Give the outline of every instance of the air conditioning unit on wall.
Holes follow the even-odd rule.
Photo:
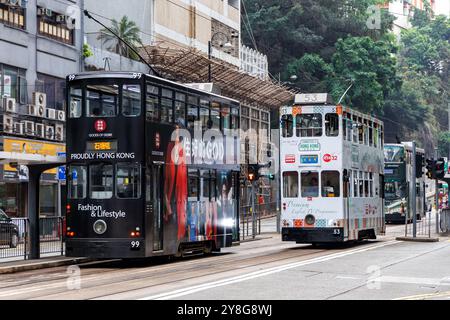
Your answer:
[[[45,108],[47,104],[47,98],[45,93],[38,92],[34,92],[33,94],[32,101],[33,99],[33,104],[39,107],[41,106]]]
[[[55,140],[60,141],[64,141],[64,126],[60,124],[57,124],[55,127]]]
[[[34,137],[35,135],[35,122],[31,121],[23,121],[24,127],[24,133],[27,137],[28,136]]]
[[[38,123],[36,123],[35,130],[35,136],[40,138],[45,139],[45,128],[44,124]]]
[[[46,125],[45,128],[45,138],[49,140],[54,140],[55,138],[55,127],[53,126]]]
[[[62,121],[66,121],[66,115],[65,111],[57,110],[57,120]]]
[[[24,135],[24,124],[21,122],[14,122],[14,133],[18,135]]]
[[[13,113],[17,113],[17,104],[15,99],[13,98],[12,98],[7,97],[3,98],[3,103],[4,109],[6,112]]]
[[[5,115],[0,115],[0,123],[2,126],[2,132],[5,133],[13,133],[13,126],[14,124],[13,119],[11,116]]]
[[[47,109],[47,118],[55,120],[56,118],[56,110],[54,109]]]

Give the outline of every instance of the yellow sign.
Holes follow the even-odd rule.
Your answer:
[[[96,142],[98,143],[94,143],[94,146],[95,150],[110,150],[112,149],[111,144],[110,142]]]
[[[56,156],[60,153],[65,153],[66,149],[65,144],[48,142],[16,138],[12,138],[4,137],[3,142],[3,151],[7,152],[11,152],[29,154],[35,154],[51,156]],[[8,165],[4,165],[4,171],[18,171],[15,169]],[[52,174],[57,174],[57,168],[46,171],[45,173]]]

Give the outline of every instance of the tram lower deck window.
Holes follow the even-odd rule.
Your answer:
[[[340,173],[337,171],[322,171],[321,173],[322,191],[322,197],[340,197]]]
[[[116,194],[117,198],[124,199],[139,199],[141,194],[140,164],[125,163],[121,163],[116,165]]]
[[[111,199],[113,195],[113,165],[103,164],[96,165],[90,165],[90,199]]]
[[[70,166],[68,170],[68,181],[69,179],[68,187],[68,191],[69,199],[85,199],[87,195],[87,170],[86,166]]]
[[[298,196],[298,189],[299,191],[298,184],[298,174],[295,170],[291,172],[284,172],[283,175],[283,194],[284,198],[297,198]]]
[[[309,171],[307,172],[302,172],[301,175],[301,194],[303,198],[313,197],[319,197],[319,176],[318,172]]]

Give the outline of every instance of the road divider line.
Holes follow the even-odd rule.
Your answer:
[[[292,263],[282,266],[269,268],[265,270],[257,271],[242,275],[216,281],[207,284],[203,284],[167,292],[141,298],[138,300],[167,300],[172,299],[210,289],[250,280],[270,275],[291,269],[307,265],[329,261],[351,255],[381,248],[386,246],[401,243],[395,240],[392,240],[381,244],[373,245],[369,247],[357,249],[354,249],[343,252],[331,254],[323,257],[319,257],[303,261]]]

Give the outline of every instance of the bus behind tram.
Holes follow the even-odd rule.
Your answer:
[[[231,133],[239,129],[240,103],[234,100],[150,75],[122,72],[100,72],[69,75],[67,79],[67,102],[68,108],[67,135],[67,185],[68,195],[66,233],[66,255],[70,257],[115,258],[138,258],[166,255],[185,255],[212,252],[232,245],[232,241],[237,239],[238,228],[239,136]]]
[[[331,243],[372,239],[385,231],[383,208],[383,123],[376,118],[333,103],[327,94],[296,95],[294,106],[280,108],[281,132],[280,151],[282,198],[281,219],[282,241],[294,241],[298,243]]]

